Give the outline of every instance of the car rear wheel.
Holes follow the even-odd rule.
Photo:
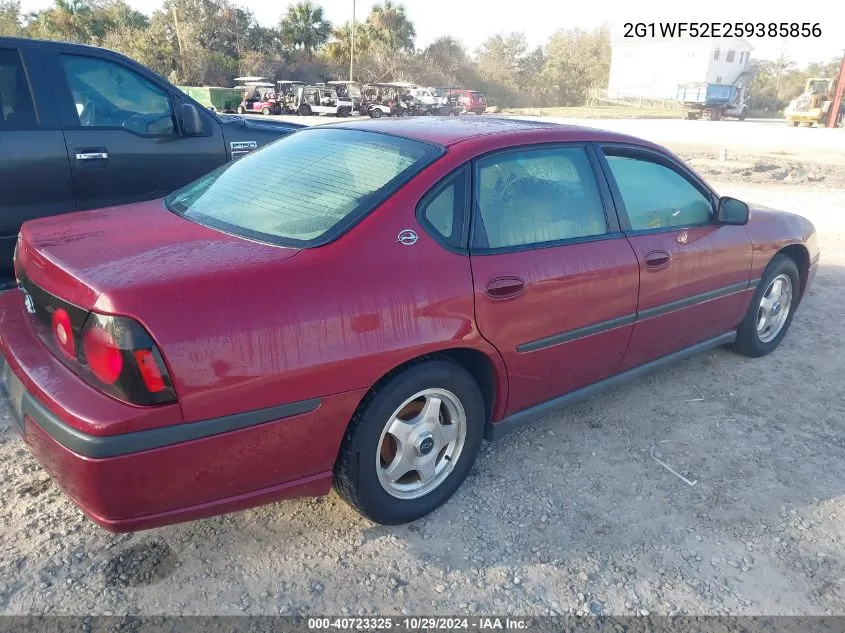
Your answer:
[[[301,116],[310,116],[311,114],[311,110],[309,106],[305,104],[301,104],[299,107],[298,111]]]
[[[428,514],[443,504],[454,494],[468,474],[480,449],[485,418],[485,407],[481,391],[472,376],[460,365],[446,359],[426,361],[412,366],[372,391],[359,407],[346,432],[334,471],[335,488],[342,497],[361,514],[380,524],[393,525],[410,522]]]
[[[785,255],[776,255],[768,265],[753,297],[748,311],[737,331],[737,337],[733,345],[734,350],[744,355],[752,357],[760,357],[770,353],[777,347],[789,329],[799,299],[800,281],[798,270],[794,260]]]
[[[264,107],[262,110],[262,114],[266,116],[271,114],[271,109],[268,107]]]

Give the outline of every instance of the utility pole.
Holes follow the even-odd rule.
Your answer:
[[[172,10],[172,14],[173,18],[179,52],[179,66],[181,75],[180,80],[184,80],[184,48],[176,7],[174,6]]]
[[[354,54],[355,38],[355,25],[356,21],[355,16],[355,0],[352,0],[352,21],[351,25],[350,48],[350,62],[349,81],[352,82],[353,80]]]
[[[845,55],[843,55],[842,64],[841,62],[838,78],[836,81],[836,85],[833,102],[828,117],[827,128],[834,128],[837,126],[842,99],[845,92]]]

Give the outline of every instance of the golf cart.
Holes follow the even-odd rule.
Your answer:
[[[299,88],[305,86],[306,82],[295,80],[278,80],[276,83],[276,95],[282,114],[297,114],[297,108],[295,104]]]
[[[336,90],[327,86],[308,85],[306,86],[299,86],[294,103],[295,110],[302,116],[306,116],[323,114],[341,117],[349,116],[353,109],[353,102],[348,98],[339,97]]]
[[[362,91],[362,87],[360,83],[352,81],[335,80],[327,82],[327,86],[336,90],[339,98],[351,100],[353,105],[353,113],[361,114]]]
[[[275,86],[262,77],[240,77],[235,80],[243,83],[240,85],[245,89],[244,97],[237,109],[238,114],[253,113],[261,113],[265,115],[276,114],[280,114],[281,110],[274,90],[272,90]]]
[[[373,118],[379,118],[383,116],[409,116],[418,112],[418,105],[415,100],[409,93],[409,88],[414,84],[398,83],[379,83],[366,86],[364,92],[364,99],[361,106],[361,114],[367,114]]]

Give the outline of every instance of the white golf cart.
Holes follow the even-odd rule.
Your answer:
[[[340,99],[348,99],[352,101],[353,107],[352,114],[360,114],[362,98],[362,87],[359,82],[339,80],[327,82],[327,86],[336,90]]]
[[[294,105],[299,115],[306,116],[323,114],[341,117],[349,116],[353,110],[353,103],[350,98],[339,97],[336,90],[327,86],[308,85],[299,87]]]

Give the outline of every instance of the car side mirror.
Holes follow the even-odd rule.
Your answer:
[[[743,225],[747,224],[749,217],[749,208],[747,204],[737,199],[725,196],[719,199],[717,214],[717,220],[718,224],[729,225]]]
[[[187,137],[196,136],[202,136],[204,133],[204,126],[198,110],[193,104],[183,103],[181,107],[182,135]]]

